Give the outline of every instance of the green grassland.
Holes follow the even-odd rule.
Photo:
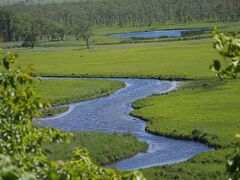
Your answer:
[[[228,178],[225,167],[226,163],[227,156],[233,153],[233,149],[229,148],[225,149],[223,149],[209,152],[198,155],[186,162],[180,163],[178,164],[159,167],[156,167],[143,170],[142,171],[147,179],[156,180],[167,180],[171,179],[184,180],[207,180],[211,179],[224,180],[228,179]]]
[[[47,100],[51,102],[51,104],[55,106],[58,105],[69,104],[67,103],[82,101],[96,98],[108,95],[114,92],[123,87],[124,87],[124,83],[118,81],[96,80],[78,80],[74,79],[64,80],[60,79],[62,80],[45,80],[40,83],[37,88],[37,89],[41,96],[42,96]]]
[[[90,151],[90,156],[93,160],[95,162],[100,165],[108,164],[124,158],[129,157],[138,153],[139,152],[143,152],[147,150],[148,146],[146,143],[138,141],[137,138],[128,133],[122,135],[116,134],[112,134],[112,135],[104,133],[98,132],[83,132],[79,133],[75,133],[71,141],[71,144],[54,144],[46,145],[46,148],[50,150],[49,158],[56,160],[69,160],[72,156],[72,151],[77,147],[86,148]]]
[[[204,143],[221,149],[217,151],[209,152],[198,156],[188,161],[188,162],[162,168],[154,168],[143,171],[149,179],[154,179],[154,174],[159,174],[163,173],[166,179],[173,179],[175,174],[178,179],[227,179],[225,172],[227,157],[232,152],[231,148],[236,142],[235,136],[240,130],[240,123],[239,119],[240,115],[239,109],[240,105],[240,98],[239,94],[240,82],[239,80],[228,80],[223,82],[215,81],[199,81],[185,84],[184,86],[175,91],[162,96],[153,96],[149,98],[135,102],[133,106],[135,109],[132,114],[148,121],[146,130],[155,134],[171,137],[183,139],[200,141]]]
[[[219,58],[216,52],[212,49],[211,44],[206,42],[199,44],[200,41],[193,41],[179,42],[163,43],[165,44],[157,43],[144,47],[133,47],[117,46],[119,47],[112,46],[112,48],[108,46],[107,49],[85,50],[71,50],[36,52],[19,52],[19,60],[18,65],[25,66],[25,67],[30,64],[36,69],[36,73],[40,75],[49,75],[53,76],[56,75],[88,77],[131,77],[154,78],[188,78],[195,79],[212,77],[212,74],[208,68],[213,59]]]
[[[132,114],[147,120],[148,122],[146,129],[154,134],[158,134],[186,139],[191,139],[198,140],[213,146],[222,146],[226,147],[235,141],[235,135],[240,129],[240,123],[239,119],[240,115],[239,109],[240,101],[239,90],[240,84],[240,80],[229,80],[225,82],[211,81],[196,82],[185,85],[176,91],[163,96],[153,96],[147,99],[140,100],[133,104],[135,110]]]

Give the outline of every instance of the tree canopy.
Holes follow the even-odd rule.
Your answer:
[[[41,4],[29,5],[23,5],[25,4],[14,5],[7,7],[19,13],[27,13],[33,15],[52,19],[66,25],[71,25],[76,24],[76,21],[80,18],[87,17],[87,20],[95,25],[106,26],[118,25],[122,27],[129,25],[134,26],[150,25],[158,23],[172,22],[185,23],[205,21],[215,22],[220,21],[232,21],[237,22],[240,18],[240,2],[237,0],[97,0],[88,0],[86,1],[60,3]]]
[[[23,41],[22,46],[34,47],[37,42],[37,40],[45,38],[52,40],[64,40],[70,35],[75,36],[77,40],[81,39],[86,42],[86,45],[89,49],[89,40],[92,35],[91,27],[96,26],[117,26],[121,27],[132,26],[150,26],[163,23],[180,23],[203,22],[210,22],[229,21],[236,22],[240,20],[240,0],[220,0],[216,1],[212,0],[132,0],[89,0],[85,1],[81,1],[74,1],[59,3],[40,3],[14,4],[0,8],[0,36],[2,36],[5,41]]]

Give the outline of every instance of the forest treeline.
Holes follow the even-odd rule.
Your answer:
[[[240,0],[94,0],[80,1],[78,2],[39,4],[31,5],[17,4],[9,6],[6,6],[0,9],[0,28],[1,34],[6,41],[31,39],[38,34],[38,38],[62,39],[68,35],[74,35],[77,39],[82,38],[88,41],[88,39],[91,34],[89,31],[91,26],[110,26],[117,25],[121,27],[130,26],[149,26],[162,23],[180,23],[203,22],[219,22],[230,21],[234,22],[240,20]]]

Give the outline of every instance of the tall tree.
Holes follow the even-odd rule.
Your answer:
[[[12,11],[5,9],[1,8],[0,11],[0,32],[2,37],[3,35],[4,40],[7,41],[12,41],[13,39],[14,22],[14,19],[15,17]]]

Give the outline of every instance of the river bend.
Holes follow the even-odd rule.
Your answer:
[[[199,153],[205,152],[210,150],[210,148],[200,143],[163,137],[150,134],[145,131],[146,122],[131,116],[128,114],[133,110],[131,104],[136,100],[150,96],[154,94],[159,94],[171,91],[176,88],[177,83],[175,82],[146,79],[111,79],[122,81],[126,84],[126,87],[108,96],[92,100],[84,101],[86,102],[73,103],[69,105],[69,111],[58,116],[50,118],[42,119],[41,124],[43,126],[58,128],[64,131],[100,131],[110,133],[117,132],[121,133],[130,132],[136,136],[139,140],[147,142],[149,145],[149,149],[144,153],[140,153],[134,156],[117,162],[107,167],[116,168],[122,170],[133,170],[169,164],[178,163],[189,159]]]

